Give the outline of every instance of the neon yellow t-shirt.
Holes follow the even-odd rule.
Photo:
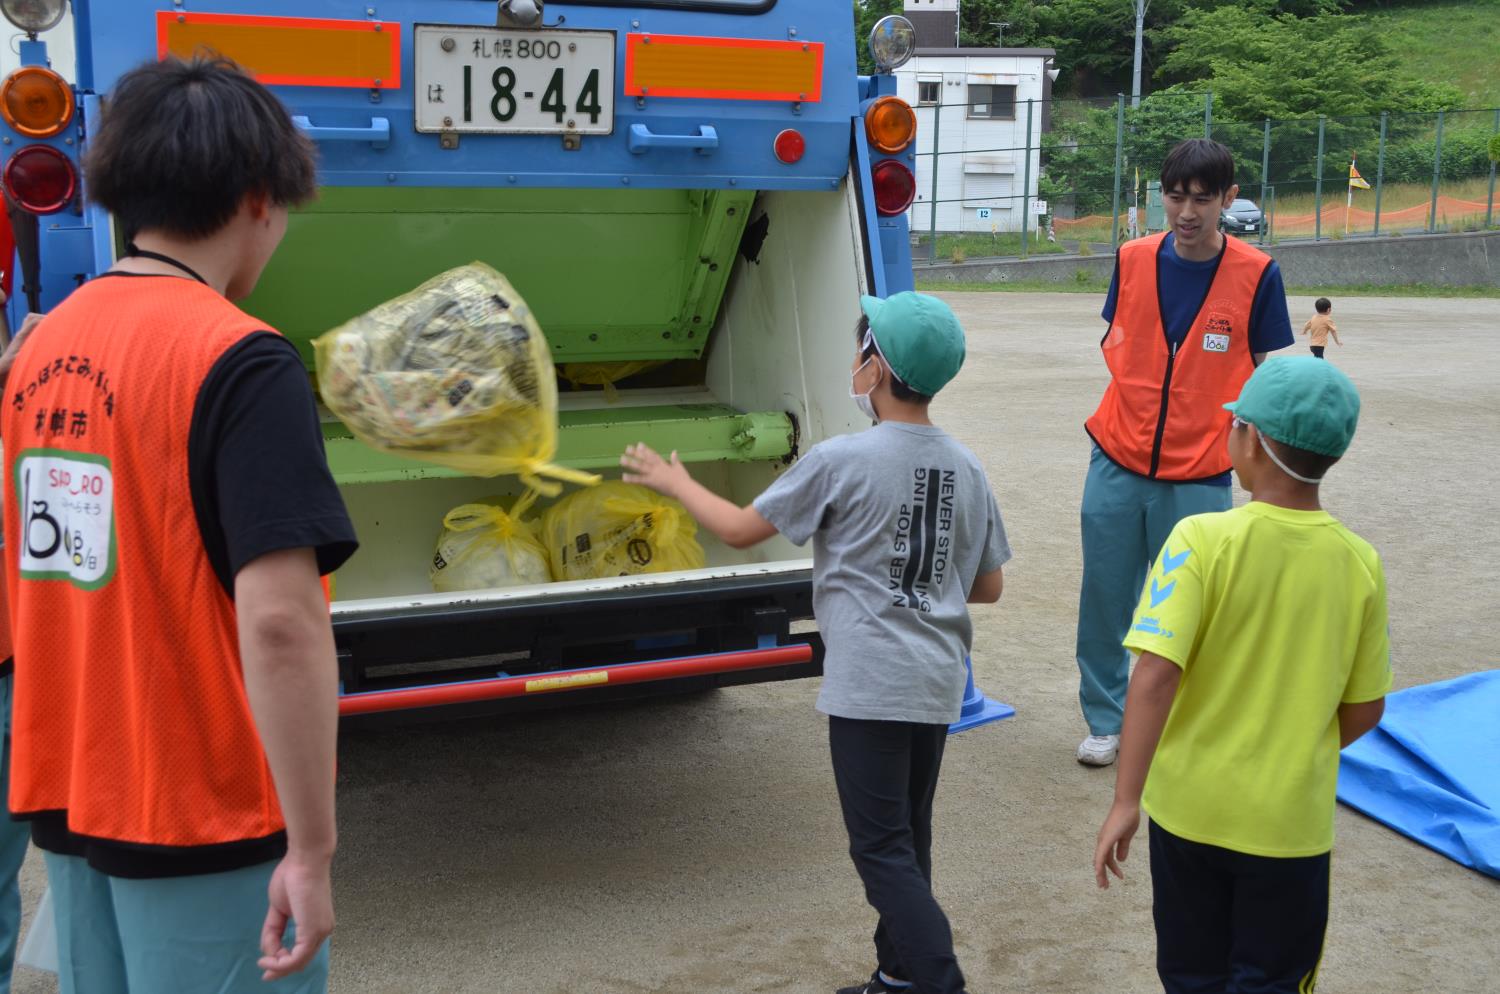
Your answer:
[[[1125,645],[1136,652],[1149,651],[1182,667],[1183,674],[1144,788],[1143,808],[1164,830],[1190,840],[1255,855],[1285,857],[1316,855],[1331,850],[1339,749],[1337,706],[1380,699],[1391,687],[1385,579],[1377,552],[1324,511],[1294,511],[1258,501],[1230,511],[1192,516],[1178,523],[1152,568]]]

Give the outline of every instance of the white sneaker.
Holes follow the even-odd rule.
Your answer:
[[[1086,765],[1102,767],[1113,764],[1118,756],[1120,735],[1095,736],[1091,734],[1079,745],[1076,755],[1079,762]]]

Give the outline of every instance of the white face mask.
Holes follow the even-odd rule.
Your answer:
[[[851,374],[851,381],[850,396],[860,411],[873,422],[879,420],[871,398],[871,392],[857,393],[854,388],[854,381],[858,373],[875,360],[873,356],[868,358],[855,370]]]

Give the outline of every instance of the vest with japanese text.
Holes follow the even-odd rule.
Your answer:
[[[1087,432],[1112,461],[1139,475],[1175,482],[1204,481],[1221,475],[1231,468],[1226,444],[1231,418],[1221,405],[1234,400],[1255,367],[1250,340],[1251,312],[1258,287],[1271,257],[1227,235],[1221,260],[1186,337],[1175,347],[1168,344],[1159,294],[1158,259],[1166,234],[1159,234],[1126,243],[1120,247],[1118,297],[1113,320],[1101,344],[1111,381],[1097,410],[1086,424]]]
[[[204,549],[189,481],[189,432],[201,387],[218,360],[236,343],[266,327],[197,281],[175,277],[110,275],[81,286],[36,328],[10,374],[3,401],[5,570],[11,597],[17,659],[9,806],[18,816],[65,812],[69,832],[92,839],[161,847],[197,847],[279,842],[285,827],[264,750],[252,719],[241,668],[235,610]]]

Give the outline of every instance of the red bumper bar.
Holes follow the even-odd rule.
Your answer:
[[[805,642],[778,647],[628,664],[540,675],[507,677],[442,685],[350,694],[340,697],[339,714],[345,716],[553,693],[609,685],[621,685],[811,662],[814,657],[813,647]]]

